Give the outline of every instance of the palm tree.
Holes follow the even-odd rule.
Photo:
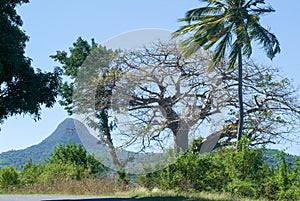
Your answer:
[[[264,14],[270,13],[275,11],[270,5],[266,5],[265,0],[201,0],[207,4],[206,6],[193,9],[188,11],[183,19],[179,20],[188,23],[187,25],[183,26],[172,35],[175,37],[184,36],[188,36],[187,38],[182,40],[181,44],[180,44],[186,56],[190,56],[201,48],[205,49],[205,50],[213,48],[214,50],[214,54],[211,63],[208,68],[208,72],[212,71],[220,61],[224,58],[225,54],[229,54],[229,70],[233,69],[238,60],[238,82],[239,114],[239,122],[237,136],[237,141],[239,141],[242,135],[243,127],[243,114],[242,71],[242,56],[244,55],[250,57],[252,53],[252,48],[251,43],[253,40],[259,42],[263,47],[267,55],[272,60],[276,54],[280,52],[279,42],[274,34],[260,25],[260,16]]]

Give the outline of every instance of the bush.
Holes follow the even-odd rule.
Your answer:
[[[170,189],[178,191],[201,190],[207,190],[210,186],[206,184],[213,182],[211,181],[214,180],[215,182],[215,175],[217,178],[219,174],[211,174],[213,168],[217,167],[212,162],[212,155],[209,154],[205,155],[194,153],[188,152],[182,156],[175,162],[169,166],[162,170],[153,173],[149,173],[143,176],[140,176],[139,179],[140,183],[146,187],[151,188],[158,187],[165,190]],[[217,186],[214,182],[214,187]]]
[[[38,182],[39,182],[47,184],[51,184],[51,185],[65,181],[77,180],[78,171],[77,166],[76,167],[75,163],[65,163],[61,161],[57,161],[56,163],[51,163],[45,166],[44,170],[40,176],[38,180]]]
[[[246,141],[241,141],[242,146],[238,152],[234,149],[228,148],[223,148],[216,151],[214,153],[204,154],[188,152],[182,156],[175,162],[161,171],[140,176],[140,181],[143,186],[150,188],[158,187],[162,189],[169,189],[181,191],[207,191],[222,192],[226,191],[235,195],[251,197],[258,197],[263,194],[259,188],[263,184],[264,176],[268,174],[264,168],[262,150],[248,147]]]
[[[49,157],[48,164],[49,165],[56,164],[61,165],[61,163],[70,165],[69,166],[68,168],[71,168],[71,166],[75,166],[76,172],[76,180],[80,180],[85,177],[91,177],[100,176],[106,169],[106,167],[101,163],[95,159],[94,155],[89,155],[87,151],[81,144],[77,144],[79,145],[72,143],[64,145],[59,145],[59,146],[55,148],[54,153],[50,159]]]
[[[36,165],[32,163],[32,162],[31,158],[26,164],[22,165],[22,168],[20,174],[21,175],[20,182],[23,187],[34,185],[32,184],[37,183],[41,175],[44,171],[45,167],[45,165],[41,164]]]
[[[234,195],[238,196],[247,197],[256,197],[257,195],[257,190],[259,186],[260,185],[258,185],[251,181],[235,180],[231,182],[229,182],[227,187],[227,191]]]
[[[300,161],[299,157],[298,160],[295,166],[293,167],[286,161],[285,154],[282,152],[280,155],[280,159],[281,161],[277,168],[273,177],[276,183],[278,189],[277,194],[277,198],[280,200],[298,200],[300,196]]]
[[[248,147],[247,143],[243,138],[240,142],[240,150],[238,151],[232,149],[228,150],[227,157],[224,159],[228,162],[226,162],[226,171],[228,172],[229,176],[232,180],[239,180],[244,181],[249,180],[260,183],[261,182],[263,166],[263,153],[261,149],[256,149]]]
[[[5,167],[0,170],[0,187],[3,189],[7,190],[11,188],[17,187],[19,185],[20,181],[19,177],[19,173],[16,169],[15,167],[11,166],[7,167]]]

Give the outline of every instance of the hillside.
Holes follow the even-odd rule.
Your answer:
[[[102,144],[99,144],[97,138],[90,134],[86,126],[79,121],[71,118],[68,118],[61,123],[60,123],[54,132],[48,137],[40,143],[32,146],[25,149],[20,150],[16,150],[0,153],[0,169],[5,166],[13,165],[18,169],[30,159],[32,159],[32,162],[36,164],[44,161],[52,155],[54,149],[57,145],[70,143],[81,144],[86,148],[88,152],[94,154],[96,158],[104,163],[107,167],[114,168],[111,157],[108,151],[108,148]],[[150,155],[146,155],[142,153],[129,152],[121,149],[117,149],[116,153],[121,162],[128,161],[126,167],[129,172],[135,172],[139,170],[139,165],[143,165],[145,160],[149,163],[153,163],[151,162],[154,161],[162,160],[159,154]],[[130,158],[130,161],[127,160]]]
[[[109,167],[113,167],[111,159],[107,147],[101,144],[99,144],[97,138],[90,134],[87,128],[79,121],[71,118],[67,118],[61,123],[58,126],[52,134],[40,143],[32,146],[25,149],[20,150],[16,150],[0,153],[0,169],[5,166],[13,165],[19,169],[20,169],[22,164],[24,164],[31,158],[34,163],[39,163],[44,161],[51,156],[54,150],[54,147],[60,144],[66,144],[71,142],[77,144],[81,144],[91,153],[95,154],[96,158],[100,159],[106,165]],[[138,154],[120,150],[116,151],[118,156],[121,161],[127,160],[129,157],[134,158],[134,160],[127,165],[128,171],[131,172],[136,172],[136,171],[142,163],[146,163],[151,164],[160,160],[165,160],[159,155],[147,155],[140,153]],[[277,166],[279,159],[279,150],[268,149],[264,151],[264,159],[270,166],[275,167]],[[291,164],[295,163],[297,157],[292,155],[286,154],[287,162]]]
[[[97,143],[99,141],[93,136],[92,136],[84,125],[75,119],[67,118],[63,122],[59,124],[55,131],[48,137],[38,144],[21,150],[16,150],[0,153],[0,168],[6,166],[13,165],[18,168],[19,168],[31,158],[34,163],[42,162],[46,159],[53,153],[54,147],[60,144],[66,144],[71,142],[77,144],[83,144],[86,148],[92,152],[96,150],[100,151],[104,151],[105,147]]]
[[[274,149],[266,149],[265,151],[264,149],[263,155],[264,161],[271,167],[276,168],[280,160],[280,157],[281,151]],[[286,153],[285,154],[286,163],[289,165],[294,166],[296,162],[299,157],[300,156],[293,155]]]

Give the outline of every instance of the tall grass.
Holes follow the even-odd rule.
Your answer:
[[[105,179],[84,179],[80,181],[74,180],[61,182],[50,184],[42,183],[34,184],[30,186],[17,188],[17,187],[8,189],[5,191],[0,193],[11,194],[53,194],[76,195],[83,195],[106,196],[126,198],[139,198],[139,200],[148,201],[146,200],[153,201],[266,201],[262,199],[256,200],[247,198],[235,197],[230,194],[226,193],[193,192],[185,193],[176,191],[168,190],[161,190],[157,188],[154,188],[151,190],[135,185],[126,185],[122,183],[109,180]]]
[[[110,181],[103,179],[84,179],[82,180],[72,180],[59,182],[51,184],[47,183],[37,183],[30,186],[24,187],[14,188],[8,189],[1,193],[8,193],[35,194],[55,194],[78,195],[112,195],[117,192],[123,192],[129,190],[129,187],[121,183],[117,183],[112,181]]]
[[[115,196],[122,197],[127,197],[142,198],[143,200],[156,201],[267,201],[263,199],[255,199],[245,198],[237,196],[234,196],[228,193],[215,193],[201,192],[185,193],[173,191],[168,190],[168,191],[155,188],[151,190],[150,190],[143,188],[134,188],[129,191],[123,192],[118,192],[114,194]]]

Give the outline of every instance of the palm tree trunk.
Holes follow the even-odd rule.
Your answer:
[[[243,72],[242,65],[242,58],[241,47],[239,47],[238,52],[238,93],[239,111],[239,121],[238,125],[237,140],[236,146],[237,152],[239,149],[239,142],[241,138],[243,131],[244,116],[243,101],[243,89],[242,91],[243,82],[242,84],[243,79],[243,75],[242,77]]]

